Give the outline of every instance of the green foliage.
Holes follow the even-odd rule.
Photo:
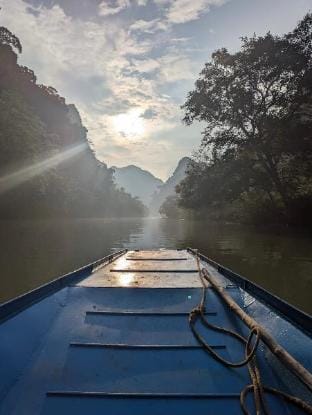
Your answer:
[[[5,27],[0,27],[0,44],[4,45],[5,44],[10,46],[13,48],[17,49],[17,50],[20,54],[22,51],[22,46],[19,39]]]
[[[168,196],[160,207],[159,212],[161,215],[168,218],[173,219],[183,218],[185,216],[185,212],[180,208],[179,207],[177,201],[177,197],[175,196]]]
[[[242,38],[242,46],[239,52],[231,54],[224,48],[213,53],[211,61],[206,64],[182,108],[185,110],[184,122],[188,125],[195,120],[205,123],[200,156],[179,188],[181,206],[195,209],[199,208],[220,209],[227,204],[236,204],[239,200],[240,210],[257,213],[250,215],[257,220],[261,219],[261,211],[265,208],[272,220],[296,222],[296,207],[299,199],[303,202],[311,199],[312,134],[312,43],[311,39],[312,27],[312,15],[308,14],[291,33],[278,38],[269,33],[262,37]]]
[[[117,190],[112,177],[113,171],[97,160],[89,145],[86,133],[77,110],[73,105],[66,105],[64,98],[60,97],[54,88],[37,84],[34,72],[28,68],[17,64],[17,56],[13,49],[22,50],[20,42],[11,32],[4,28],[0,28],[0,184],[0,218],[61,216],[90,217],[141,216],[146,212],[141,202],[123,191]],[[49,165],[51,159],[61,160],[73,148],[81,148],[80,152],[58,164]],[[38,166],[43,166],[47,168],[37,171]]]

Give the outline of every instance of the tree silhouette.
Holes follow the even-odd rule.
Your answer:
[[[211,61],[206,64],[182,108],[185,110],[184,122],[189,126],[194,120],[205,123],[201,151],[207,155],[208,166],[202,169],[203,181],[197,171],[187,177],[192,182],[186,182],[180,187],[182,200],[185,206],[190,206],[186,199],[189,187],[198,185],[198,190],[202,195],[207,194],[206,202],[211,205],[216,200],[223,203],[248,197],[255,195],[258,203],[267,198],[289,217],[289,213],[297,203],[296,200],[312,200],[311,186],[312,148],[311,132],[312,128],[312,64],[311,51],[312,15],[308,13],[292,32],[282,36],[274,36],[270,33],[260,37],[243,38],[240,51],[232,54],[223,48],[213,53]],[[205,192],[203,185],[210,186],[209,191]]]
[[[17,36],[16,36],[6,28],[4,27],[0,27],[0,44],[5,44],[10,46],[15,49],[20,53],[22,53],[22,46],[20,41]]]

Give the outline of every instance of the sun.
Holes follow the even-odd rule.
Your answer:
[[[113,126],[116,131],[129,138],[138,138],[142,137],[145,131],[144,119],[141,117],[142,111],[139,109],[133,109],[125,113],[120,114],[113,117]]]

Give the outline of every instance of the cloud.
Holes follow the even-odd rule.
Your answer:
[[[172,160],[171,152],[176,155],[185,152],[173,138],[181,117],[179,106],[181,102],[176,100],[169,89],[182,80],[192,80],[199,69],[185,50],[190,38],[179,35],[173,36],[166,15],[174,4],[171,0],[155,7],[154,0],[145,1],[135,0],[102,1],[94,17],[85,19],[66,13],[59,3],[46,7],[42,5],[32,9],[24,0],[0,0],[2,8],[2,25],[6,26],[19,37],[23,45],[23,53],[19,58],[20,63],[34,69],[40,83],[54,86],[67,101],[75,103],[88,130],[88,135],[98,157],[106,163],[121,165],[128,164],[129,160],[165,178],[171,166],[168,160]],[[144,131],[139,138],[126,136],[122,129],[116,129],[116,117],[120,114],[130,114],[134,109],[144,124]],[[118,19],[105,17],[113,16],[131,7],[135,10],[153,10],[148,20],[118,16]]]
[[[194,79],[194,73],[196,73],[197,63],[192,62],[192,61],[187,55],[183,55],[182,53],[173,52],[163,56],[159,59],[160,69],[158,75],[159,82],[164,83],[171,83],[184,80],[188,80]]]
[[[134,70],[143,73],[147,73],[152,72],[160,68],[160,62],[156,59],[132,59],[132,66]]]
[[[131,1],[129,0],[103,0],[99,5],[99,15],[104,17],[114,15],[130,7],[131,7]],[[142,7],[146,6],[148,4],[149,0],[132,0],[132,4]]]
[[[169,22],[173,24],[177,24],[184,23],[194,20],[198,19],[202,14],[209,11],[212,6],[220,6],[224,4],[227,0],[172,0],[168,9],[166,16]]]
[[[99,15],[104,17],[116,14],[130,6],[130,1],[128,0],[103,0],[99,5]]]
[[[132,24],[129,29],[132,32],[140,32],[149,34],[153,34],[159,31],[169,31],[174,25],[188,22],[199,19],[203,14],[209,12],[212,6],[221,6],[231,0],[154,0],[154,3],[158,5],[161,17],[155,19],[147,20],[139,19]],[[183,41],[189,38],[180,38],[182,39],[177,38],[176,41],[180,40]]]
[[[149,0],[137,0],[137,5],[140,6],[146,6]]]
[[[163,31],[167,30],[168,26],[165,22],[161,21],[160,19],[146,20],[139,19],[131,25],[129,29],[131,33],[136,31],[150,34],[154,34],[158,31]]]
[[[153,119],[157,117],[157,110],[156,112],[153,108],[149,108],[145,110],[143,114],[140,115],[140,117],[147,119]]]

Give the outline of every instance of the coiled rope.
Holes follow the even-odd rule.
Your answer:
[[[208,352],[213,358],[225,366],[234,368],[241,367],[246,365],[248,369],[251,381],[251,384],[245,386],[240,395],[240,403],[242,411],[245,415],[251,415],[246,404],[246,398],[249,392],[253,392],[256,411],[256,415],[262,415],[260,414],[270,415],[268,406],[265,399],[265,392],[271,394],[276,395],[282,398],[287,402],[296,406],[308,414],[312,415],[312,406],[300,399],[271,387],[263,386],[258,365],[257,366],[256,355],[257,348],[261,339],[261,332],[257,326],[251,327],[248,339],[238,333],[229,329],[212,324],[206,319],[205,315],[206,293],[207,287],[206,282],[210,283],[208,270],[200,268],[198,253],[196,251],[196,259],[199,276],[202,284],[202,294],[200,304],[192,310],[189,315],[189,324],[194,336],[202,346],[204,350]],[[221,332],[235,338],[244,345],[245,358],[241,361],[237,362],[230,362],[219,355],[204,339],[195,328],[195,324],[199,317],[206,328]],[[252,341],[255,336],[255,340],[252,347]],[[223,298],[220,292],[216,292]],[[210,287],[214,288],[213,283]]]

